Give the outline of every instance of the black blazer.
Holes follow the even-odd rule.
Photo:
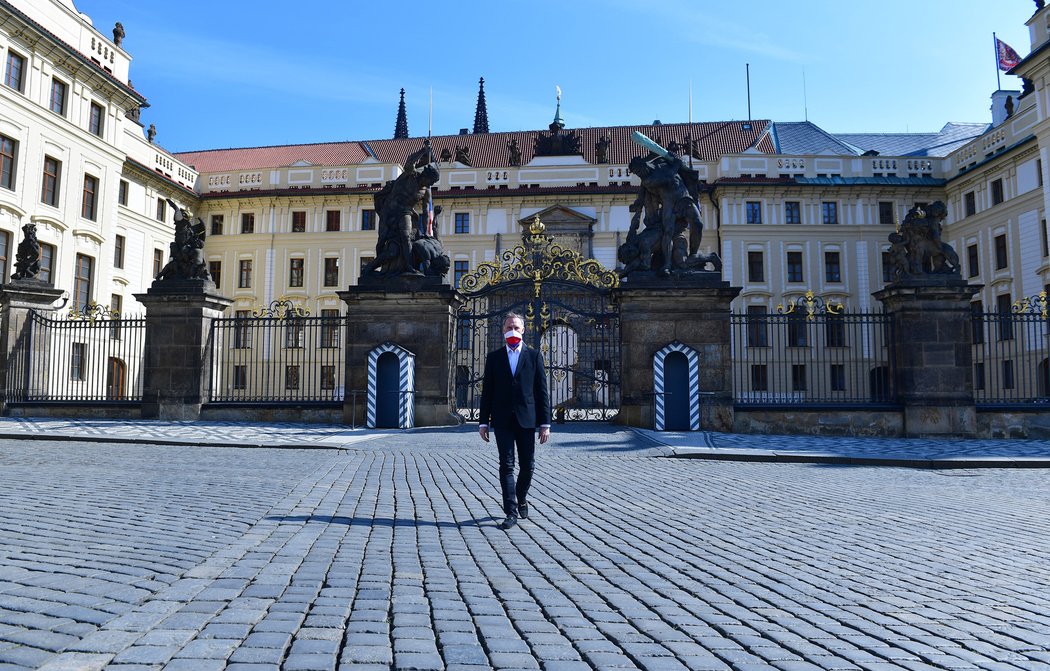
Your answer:
[[[487,354],[480,405],[479,424],[500,428],[510,426],[513,417],[522,428],[533,428],[550,423],[550,399],[543,357],[540,351],[523,346],[515,373],[512,378],[506,346]]]

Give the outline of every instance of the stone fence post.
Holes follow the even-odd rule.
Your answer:
[[[897,281],[874,293],[894,322],[894,340],[890,343],[898,398],[903,406],[905,436],[926,436],[974,437],[977,427],[973,388],[972,327],[971,299],[981,288],[958,278],[931,275],[923,278]]]
[[[145,294],[134,295],[146,308],[146,328],[143,366],[144,378],[142,417],[146,419],[191,420],[199,419],[206,392],[205,388],[208,339],[212,320],[220,317],[233,301],[217,294],[213,282],[189,281],[156,281]]]
[[[13,359],[14,353],[27,328],[30,311],[54,310],[53,305],[65,292],[48,283],[33,279],[15,280],[0,286],[0,414],[5,413],[10,392],[17,391],[8,387],[12,367],[23,363]],[[46,345],[45,340],[35,345],[40,348]],[[22,379],[22,384],[28,384],[28,379]]]

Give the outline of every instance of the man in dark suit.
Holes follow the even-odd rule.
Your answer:
[[[549,392],[543,358],[539,351],[526,347],[522,339],[524,334],[524,322],[522,316],[511,312],[504,318],[503,329],[506,346],[487,354],[480,405],[479,432],[482,439],[489,443],[490,420],[494,432],[499,454],[499,468],[505,518],[499,528],[506,530],[515,526],[519,518],[526,519],[528,514],[527,496],[533,474],[536,430],[538,426],[540,444],[546,443],[550,435],[550,411]],[[519,465],[519,475],[515,482],[515,444]]]

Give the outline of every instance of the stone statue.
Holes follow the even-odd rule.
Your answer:
[[[701,254],[699,250],[703,226],[701,214],[697,203],[699,195],[699,182],[697,174],[687,168],[676,154],[665,152],[666,156],[652,154],[648,157],[635,157],[629,164],[631,172],[639,176],[641,185],[637,199],[629,208],[634,213],[627,240],[618,251],[619,258],[624,264],[623,275],[638,270],[657,270],[662,276],[669,276],[672,271],[683,272],[702,270],[709,264],[717,271],[721,271],[722,263],[717,253]],[[639,225],[643,221],[645,228],[639,232]]]
[[[151,123],[147,131],[147,138],[150,144],[153,144],[157,133],[157,131],[154,124]]]
[[[609,139],[605,136],[601,136],[595,144],[595,148],[596,162],[599,164],[605,164],[609,162],[608,155],[608,150],[610,143]]]
[[[912,208],[907,214],[899,230],[890,234],[889,239],[891,243],[890,260],[894,267],[895,279],[900,280],[937,274],[960,275],[959,257],[951,246],[941,240],[942,223],[947,216],[947,209],[943,202],[935,201],[924,210],[918,206]]]
[[[469,166],[471,165],[469,154],[469,146],[457,146],[455,148],[454,160],[464,165]]]
[[[1015,106],[1014,101],[1012,95],[1008,95],[1004,104],[1007,119],[1013,115]]]
[[[439,173],[429,139],[406,159],[403,172],[397,179],[389,181],[374,197],[376,211],[379,218],[376,257],[362,270],[362,278],[382,278],[403,275],[432,276],[443,277],[451,266],[450,260],[444,253],[436,229],[429,220],[428,212],[432,203],[432,187],[439,180]],[[435,218],[442,211],[439,206],[433,208]]]
[[[174,212],[175,238],[169,245],[170,259],[157,276],[157,281],[184,281],[189,280],[212,281],[203,250],[206,228],[202,220],[198,219],[195,225],[188,211],[179,207],[173,200],[167,199],[168,204]]]
[[[452,152],[446,147],[441,150],[440,158],[441,162],[446,163],[450,163],[452,160]]]
[[[1019,98],[1022,98],[1029,94],[1034,93],[1034,85],[1032,81],[1027,78],[1022,78],[1022,91]]]
[[[22,228],[24,235],[23,239],[19,242],[16,253],[15,270],[12,280],[35,280],[37,275],[40,271],[40,262],[41,248],[36,236],[36,224],[27,222]]]
[[[116,22],[112,32],[114,44],[118,47],[120,47],[124,38],[126,35],[124,28],[121,22]]]
[[[141,107],[135,106],[125,111],[125,117],[134,122],[141,125],[140,116],[141,118]]]
[[[521,165],[522,154],[516,138],[513,138],[506,144],[510,155],[509,160],[509,166],[516,167]]]

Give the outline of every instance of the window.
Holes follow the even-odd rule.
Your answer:
[[[747,343],[748,347],[768,347],[768,329],[766,316],[767,310],[766,306],[756,305],[750,305],[746,307],[747,319]]]
[[[285,320],[285,348],[299,349],[304,347],[305,325],[304,321],[300,318],[291,318]]]
[[[365,268],[373,261],[373,257],[362,256],[360,259],[360,263],[359,276],[364,274]]]
[[[251,288],[252,278],[252,260],[248,259],[243,259],[239,261],[239,265],[238,288]]]
[[[964,206],[965,216],[972,216],[976,214],[976,205],[975,192],[971,191],[964,194]]]
[[[49,109],[53,112],[61,116],[65,116],[66,110],[68,85],[56,78],[52,78],[49,105]]]
[[[1012,302],[1009,294],[1003,294],[996,297],[996,310],[998,314],[998,325],[999,329],[998,336],[998,340],[1012,340],[1014,337],[1014,324],[1012,310]]]
[[[251,328],[253,324],[250,310],[235,310],[234,333],[233,331],[234,339],[233,347],[236,349],[244,349],[251,348]]]
[[[893,281],[895,274],[895,268],[888,251],[884,251],[881,253],[882,267],[882,279],[885,284]]]
[[[339,259],[334,257],[324,258],[324,278],[323,282],[325,287],[339,286]]]
[[[118,294],[112,294],[110,306],[111,319],[110,328],[110,338],[118,340],[122,338],[120,318],[122,312],[122,296]]]
[[[785,224],[801,224],[801,213],[800,202],[796,201],[787,201],[785,204]]]
[[[968,246],[967,250],[968,260],[968,277],[975,277],[979,275],[979,263],[978,246],[974,244]]]
[[[156,202],[156,219],[159,221],[165,221],[166,214],[167,204],[164,198],[157,197]]]
[[[974,390],[980,391],[985,389],[985,371],[984,362],[974,363]]]
[[[806,364],[792,364],[792,391],[799,392],[803,392],[807,390]]]
[[[74,297],[74,309],[80,311],[84,311],[91,302],[92,298],[93,258],[83,254],[77,254],[76,257],[73,299]]]
[[[117,234],[114,239],[114,257],[113,262],[114,268],[120,269],[124,269],[124,262],[126,243],[125,236]]]
[[[748,201],[746,204],[746,224],[762,224],[762,211],[760,202],[752,201]]]
[[[879,220],[879,224],[887,225],[891,225],[895,224],[894,202],[889,201],[880,201],[878,204]]]
[[[211,215],[211,230],[210,234],[216,236],[223,235],[224,219],[224,215],[220,214]]]
[[[0,280],[5,280],[9,278],[8,270],[9,270],[8,266],[10,243],[11,237],[9,233],[0,231]]]
[[[996,236],[994,240],[996,266],[996,270],[1001,270],[1007,268],[1008,264],[1008,256],[1006,234],[1001,234],[1003,235]]]
[[[787,254],[787,282],[804,282],[803,270],[802,252],[794,251],[789,251]]]
[[[300,365],[285,365],[285,390],[298,390],[300,387]]]
[[[341,212],[338,210],[328,210],[326,213],[326,232],[337,232],[341,230]]]
[[[221,288],[221,282],[222,262],[217,260],[215,261],[209,261],[208,268],[209,266],[209,274],[217,289]]]
[[[846,390],[845,375],[845,364],[831,364],[829,372],[830,374],[830,379],[831,391],[837,391],[841,392]]]
[[[1038,186],[1043,187],[1043,176],[1042,163],[1041,159],[1037,159],[1036,162],[1037,178],[1038,182]]]
[[[1013,389],[1015,385],[1014,380],[1014,368],[1012,360],[1002,360],[1002,383],[1003,389]]]
[[[455,224],[454,232],[457,234],[469,234],[470,220],[469,213],[454,213],[454,226]]]
[[[825,224],[839,224],[837,202],[822,202],[822,222]]]
[[[153,277],[157,279],[164,265],[163,256],[163,251],[160,249],[153,249]]]
[[[839,283],[842,281],[841,276],[841,268],[840,253],[836,251],[827,251],[825,254],[825,281],[829,283]]]
[[[247,365],[235,365],[233,369],[233,389],[238,390],[245,390],[247,387]]]
[[[454,262],[454,287],[459,288],[461,280],[467,273],[469,269],[469,261],[458,260]]]
[[[979,344],[984,343],[985,339],[984,334],[984,307],[982,301],[975,301],[970,303],[973,344]]]
[[[88,130],[95,135],[101,137],[103,133],[103,111],[102,107],[95,103],[91,103]]]
[[[472,337],[471,321],[467,319],[460,319],[457,324],[456,336],[457,348],[463,350],[471,349],[470,348]]]
[[[304,258],[291,258],[289,261],[289,287],[302,287],[304,279]]]
[[[320,328],[320,347],[325,348],[334,348],[339,346],[339,341],[340,317],[338,309],[322,309],[320,314],[322,318]]]
[[[42,181],[41,202],[56,208],[59,203],[61,166],[61,162],[54,158],[49,156],[45,156]]]
[[[766,365],[751,365],[750,371],[751,373],[751,391],[762,392],[768,391],[768,369]]]
[[[128,199],[129,183],[124,180],[120,180],[119,184],[118,193],[118,205],[128,206]]]
[[[55,255],[55,248],[52,244],[40,243],[41,250],[40,257],[40,270],[37,276],[38,279],[50,283],[52,280],[52,271]]]
[[[764,282],[764,260],[762,251],[748,251],[748,282]]]
[[[827,313],[825,316],[825,346],[839,348],[846,347],[846,334],[845,321],[842,317]]]
[[[376,212],[373,210],[368,209],[362,210],[361,217],[361,230],[366,231],[375,230],[376,222]]]
[[[17,142],[10,138],[0,135],[0,187],[12,190],[15,188],[16,167],[17,157]]]
[[[86,344],[74,342],[71,348],[70,371],[70,380],[81,381],[85,380],[85,372]]]
[[[788,344],[789,347],[808,347],[808,337],[807,322],[805,316],[792,315],[788,317],[786,324],[787,328]]]
[[[26,61],[24,57],[12,51],[9,51],[6,63],[5,78],[5,85],[22,93],[23,89],[25,68]]]
[[[249,234],[254,233],[255,227],[255,217],[254,213],[242,213],[241,218],[241,234]]]
[[[332,365],[322,365],[320,369],[320,388],[323,390],[334,390],[336,387],[336,366]]]
[[[1048,240],[1048,235],[1045,218],[1040,221],[1041,244],[1042,250],[1042,256],[1045,257],[1050,256],[1050,240]]]
[[[993,206],[1002,203],[1004,199],[1003,182],[1001,178],[991,181],[991,197]]]
[[[83,185],[82,208],[81,217],[95,222],[97,215],[98,178],[85,173]]]
[[[292,213],[291,232],[305,232],[306,228],[306,211],[296,211]]]

